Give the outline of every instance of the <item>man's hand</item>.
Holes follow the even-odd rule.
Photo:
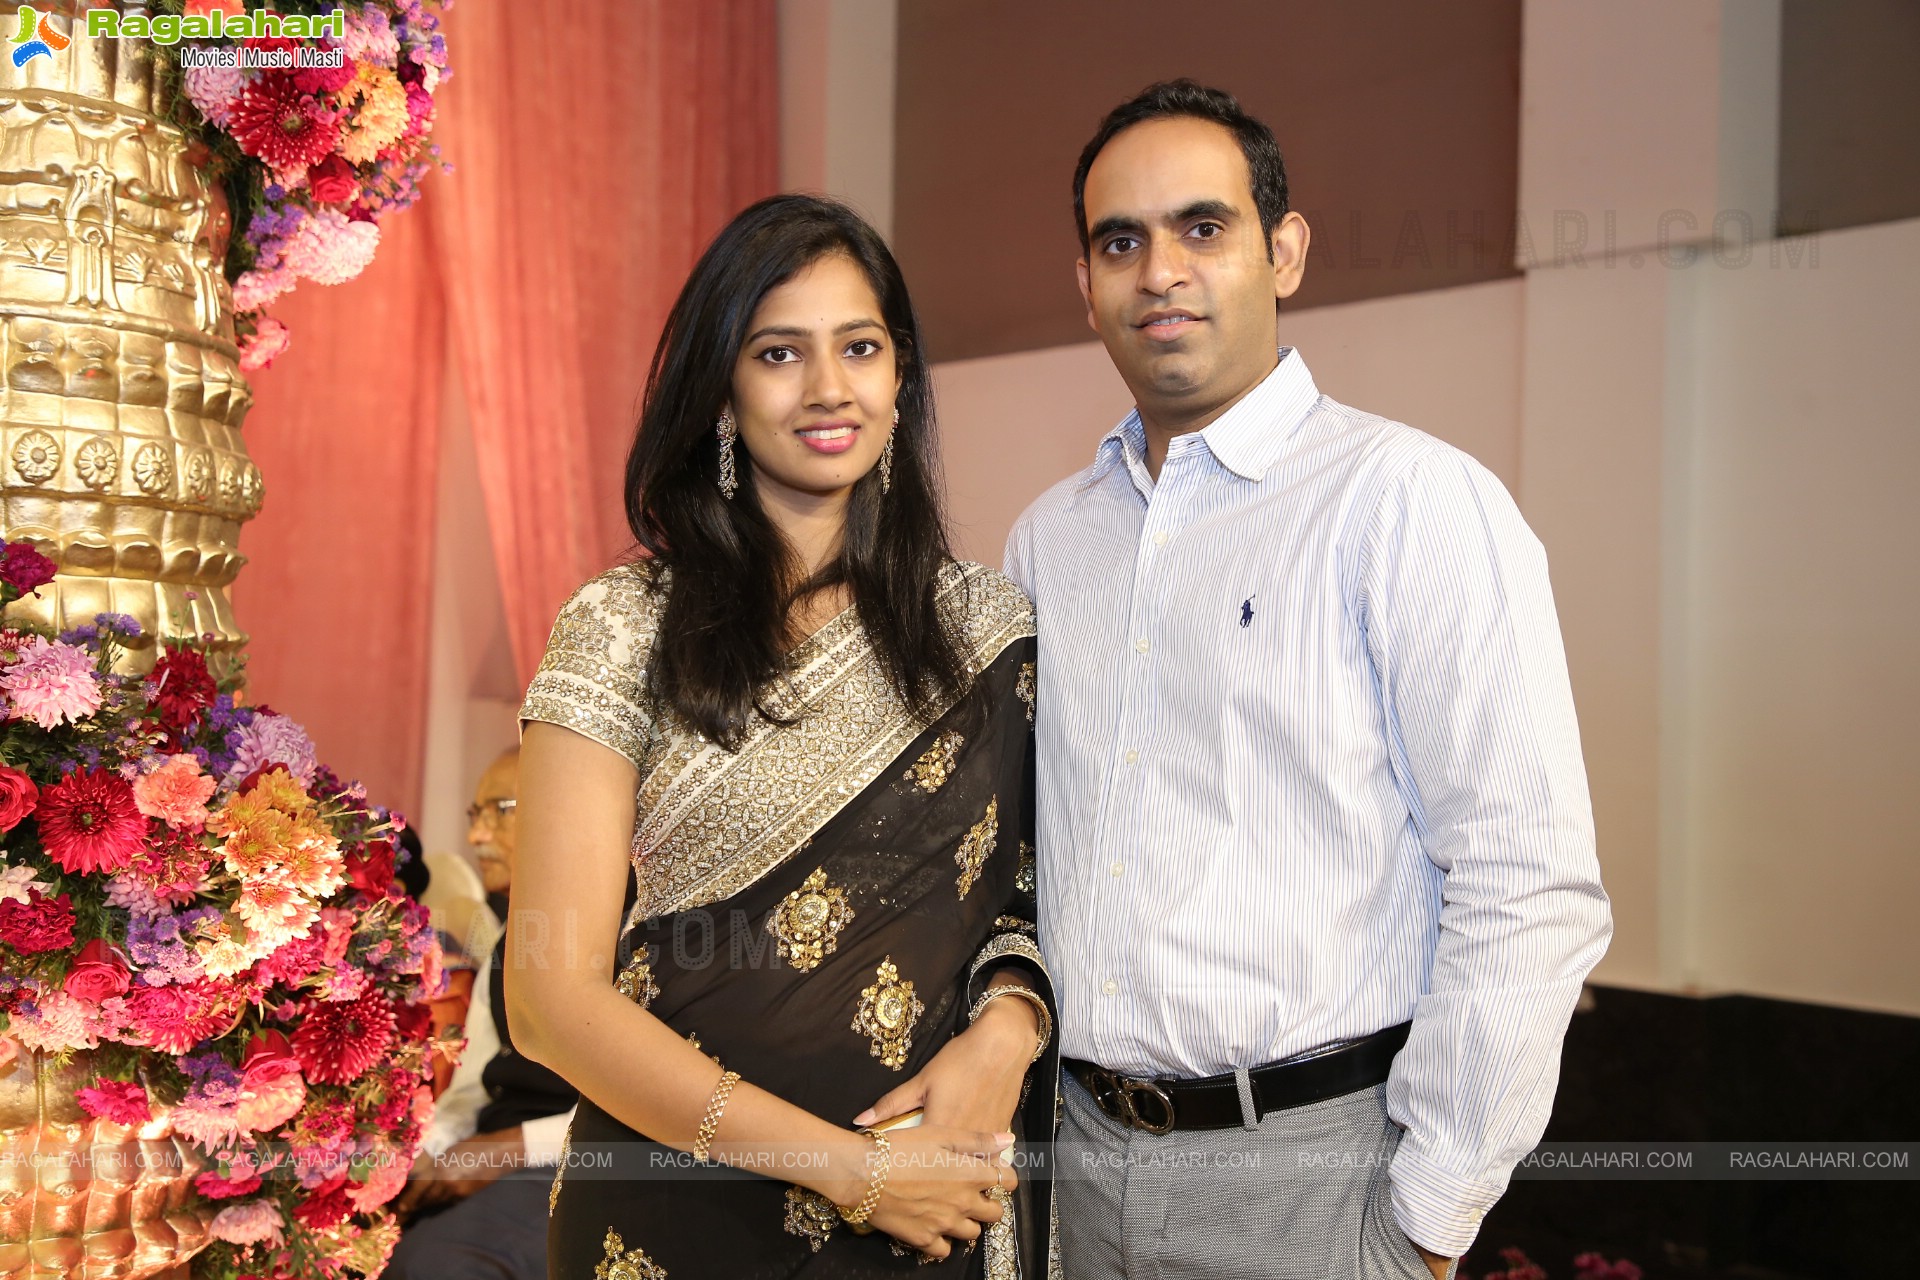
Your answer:
[[[466,1198],[510,1172],[526,1165],[526,1149],[521,1129],[516,1126],[475,1136],[454,1145],[436,1159],[423,1152],[417,1157],[407,1186],[394,1202],[395,1211],[404,1217],[425,1208]]]
[[[1453,1265],[1454,1259],[1442,1256],[1414,1243],[1415,1248],[1426,1263],[1436,1280],[1446,1280],[1449,1268]]]

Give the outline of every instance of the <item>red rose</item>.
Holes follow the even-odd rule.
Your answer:
[[[0,580],[23,596],[54,579],[57,569],[56,563],[25,542],[6,543],[3,556],[0,560]]]
[[[371,897],[383,897],[394,881],[395,857],[393,845],[385,840],[371,841],[359,851],[349,854],[344,861],[350,882],[355,889]]]
[[[0,900],[0,940],[22,954],[69,949],[73,946],[75,919],[69,895],[64,894],[52,899],[45,898],[36,891],[29,891],[29,901],[23,902],[12,898]]]
[[[432,1010],[426,1002],[418,1002],[400,1006],[395,1009],[395,1026],[398,1034],[407,1040],[424,1041],[432,1035]]]
[[[259,1084],[300,1070],[300,1064],[286,1035],[276,1029],[256,1034],[249,1042],[241,1065],[244,1078],[248,1084]]]
[[[110,997],[124,994],[130,986],[130,968],[103,939],[93,939],[85,945],[70,968],[63,985],[67,993],[79,999],[97,1003]]]
[[[38,803],[38,788],[28,775],[9,766],[0,765],[0,832],[9,831],[32,812]]]
[[[313,200],[323,203],[339,203],[352,200],[358,195],[360,186],[351,164],[337,153],[327,157],[308,171],[310,193]]]
[[[180,732],[189,727],[200,712],[215,701],[217,690],[206,664],[204,655],[194,650],[171,647],[156,664],[149,678],[152,705],[161,723],[170,730]]]

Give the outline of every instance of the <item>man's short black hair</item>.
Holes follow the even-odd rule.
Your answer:
[[[1081,153],[1073,181],[1074,210],[1083,256],[1091,251],[1084,196],[1086,178],[1096,158],[1113,137],[1137,124],[1156,119],[1188,117],[1219,123],[1233,134],[1247,162],[1252,194],[1270,256],[1272,231],[1288,211],[1288,187],[1281,153],[1270,127],[1247,113],[1232,95],[1185,78],[1153,84],[1128,101],[1111,110]]]

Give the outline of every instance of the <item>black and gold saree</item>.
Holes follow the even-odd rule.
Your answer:
[[[855,611],[841,613],[794,651],[790,676],[765,694],[766,719],[731,753],[648,709],[643,675],[662,599],[638,565],[615,569],[581,588],[563,610],[520,715],[570,728],[622,752],[641,772],[632,854],[637,898],[618,941],[618,988],[743,1078],[817,1115],[843,1124],[924,1066],[966,1023],[969,1006],[1000,964],[1018,964],[1052,1005],[1051,991],[1033,934],[1032,773],[1033,626],[1029,602],[1007,578],[976,565],[951,565],[941,581],[942,605],[976,677],[980,705],[945,707],[931,723],[910,713],[885,678]],[[551,1202],[550,1269],[556,1280],[689,1280],[694,1277],[861,1277],[919,1272],[918,1255],[843,1226],[829,1201],[777,1177],[662,1172],[657,1149],[583,1095]],[[1040,1280],[1048,1274],[1051,1218],[1048,1181],[1025,1170],[1008,1215],[971,1251],[957,1250],[931,1273]],[[1053,1047],[1033,1068],[1014,1130],[1026,1141],[1052,1137],[1058,1059]]]

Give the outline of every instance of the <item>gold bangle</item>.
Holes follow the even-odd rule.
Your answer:
[[[1052,1035],[1052,1018],[1044,1000],[1037,992],[1019,984],[1005,984],[987,989],[976,1001],[969,1012],[969,1023],[976,1021],[992,1001],[1003,996],[1009,996],[1026,1001],[1034,1008],[1038,1020],[1037,1043],[1029,1062],[1036,1062],[1044,1055]]]
[[[860,1235],[872,1232],[869,1219],[878,1206],[884,1190],[891,1165],[890,1143],[885,1135],[869,1128],[864,1128],[858,1131],[873,1140],[879,1158],[865,1194],[859,1204],[852,1209],[838,1208],[839,1216]]]
[[[718,1124],[726,1106],[733,1088],[741,1078],[737,1072],[725,1071],[719,1080],[710,1098],[698,1128],[692,1151],[695,1160],[703,1164],[709,1162],[709,1147],[715,1136]]]

